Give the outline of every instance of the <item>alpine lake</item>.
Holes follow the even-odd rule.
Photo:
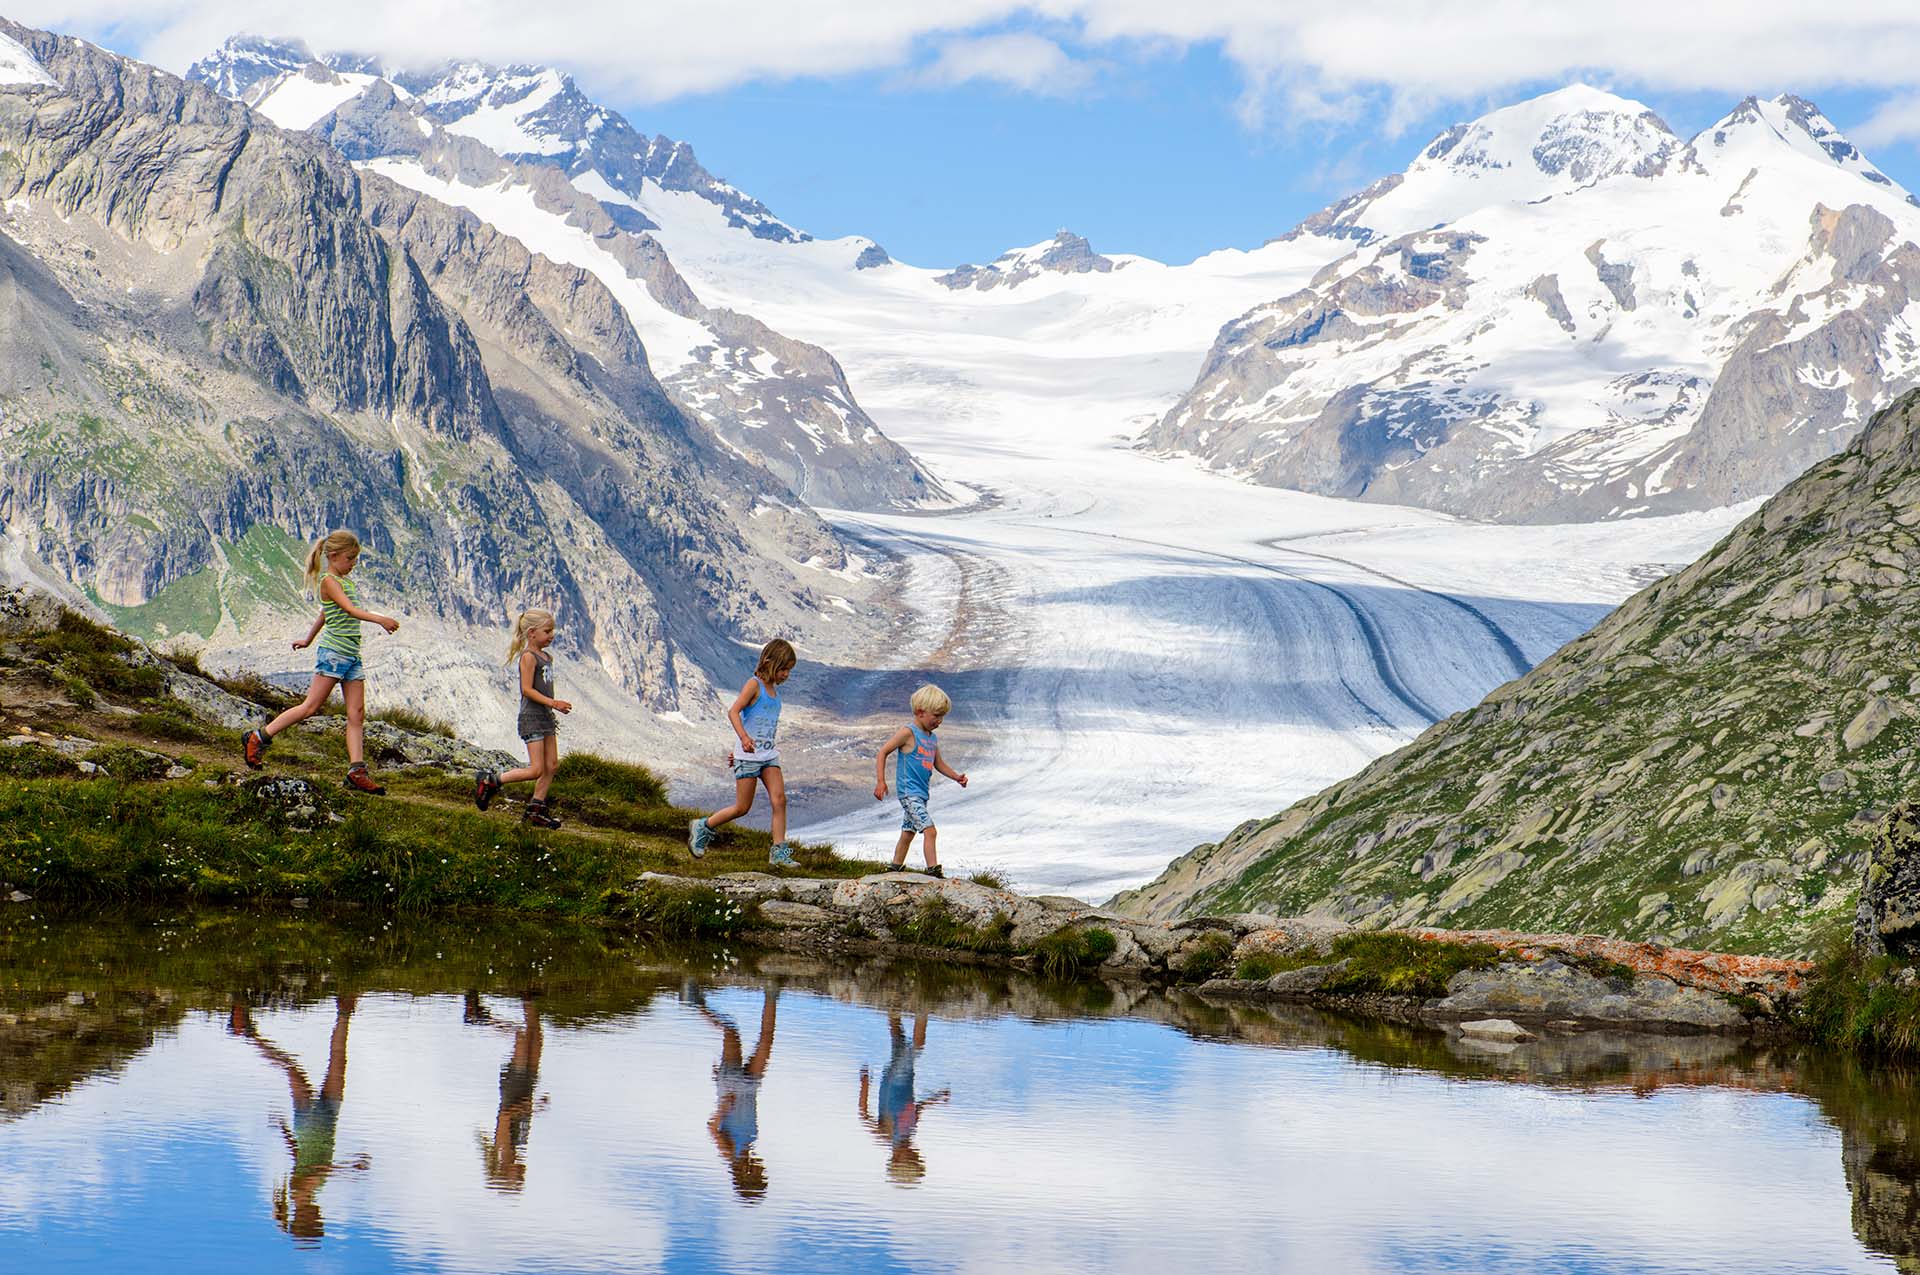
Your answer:
[[[1310,1012],[1212,1004],[1194,994],[957,965],[647,945],[606,931],[502,920],[406,921],[364,913],[165,913],[73,918],[28,902],[0,909],[0,1272],[816,1272],[1827,1272],[1920,1270],[1920,1075],[1793,1047],[1709,1036],[1554,1035],[1514,1045]]]

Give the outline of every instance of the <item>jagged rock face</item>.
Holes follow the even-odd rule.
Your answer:
[[[1276,485],[1510,521],[1566,521],[1710,507],[1762,496],[1844,445],[1871,412],[1920,379],[1920,347],[1906,329],[1920,242],[1920,210],[1801,98],[1744,102],[1716,126],[1685,142],[1638,104],[1575,88],[1512,107],[1442,133],[1409,168],[1303,222],[1287,239],[1354,242],[1304,288],[1225,325],[1190,392],[1150,431],[1149,443]]]
[[[1117,267],[1114,261],[1093,251],[1088,240],[1067,230],[1060,230],[1050,242],[1006,252],[987,266],[964,265],[936,278],[936,282],[950,289],[971,289],[989,291],[1000,286],[1015,287],[1046,272],[1061,274],[1108,273]]]
[[[637,195],[646,187],[692,193],[722,208],[729,224],[783,243],[803,239],[759,204],[704,171],[680,143],[640,138],[622,117],[587,100],[569,78],[547,69],[458,64],[370,81],[310,125],[346,157],[486,217],[496,216],[501,185],[524,187],[549,224],[515,222],[510,230],[585,262],[616,287],[628,278],[644,284],[644,292],[620,297],[646,331],[654,366],[673,404],[723,438],[733,454],[772,471],[807,503],[860,510],[915,505],[947,498],[936,482],[862,411],[838,364],[825,350],[782,336],[747,315],[704,307],[651,234],[653,223],[636,206],[584,194],[571,179],[589,174],[607,196]],[[293,77],[332,74],[349,60],[330,56],[257,83],[252,100],[269,115],[281,110],[281,92],[291,97],[280,117],[306,127],[311,96]],[[215,57],[202,66],[208,81],[231,79],[229,62]],[[657,307],[666,318],[691,321],[648,326],[643,312]]]
[[[305,539],[336,525],[357,529],[368,548],[364,587],[413,613],[493,627],[522,605],[552,605],[572,617],[562,640],[651,708],[677,708],[685,682],[705,694],[701,665],[735,660],[728,633],[737,626],[793,627],[816,607],[793,577],[739,531],[754,494],[780,485],[737,459],[667,401],[620,306],[589,273],[548,263],[454,210],[360,175],[331,147],[264,124],[235,102],[91,46],[1,23],[57,80],[57,88],[0,92],[0,311],[0,524],[123,620],[132,608],[168,632],[244,625],[255,611],[302,606],[292,586]],[[839,550],[816,519],[786,510],[791,541],[833,562]]]
[[[1920,774],[1913,736],[1920,686],[1911,669],[1910,621],[1920,597],[1920,393],[1911,393],[1875,418],[1850,447],[1785,488],[1700,561],[1635,596],[1594,629],[1530,672],[1343,783],[1176,860],[1158,880],[1115,901],[1127,911],[1156,917],[1239,910],[1328,914],[1366,925],[1442,924],[1575,930],[1779,955],[1810,953],[1850,925],[1869,835]]]
[[[1853,937],[1856,947],[1873,956],[1889,953],[1909,961],[1920,954],[1920,817],[1911,803],[1903,800],[1894,806],[1872,839],[1864,871]]]

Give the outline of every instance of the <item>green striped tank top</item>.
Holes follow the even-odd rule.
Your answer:
[[[322,592],[323,627],[316,646],[356,659],[360,657],[361,637],[361,623],[340,606],[325,597]],[[321,577],[322,590],[326,580],[332,579],[338,582],[345,597],[357,607],[359,603],[357,591],[351,579],[328,572]]]

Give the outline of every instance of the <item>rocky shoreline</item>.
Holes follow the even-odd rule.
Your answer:
[[[1249,914],[1158,922],[1130,917],[1063,896],[1028,896],[989,885],[904,872],[849,878],[782,878],[751,872],[698,879],[648,872],[635,888],[671,892],[714,891],[753,921],[735,934],[740,943],[783,950],[920,955],[1126,981],[1187,984],[1209,999],[1315,1004],[1390,1019],[1443,1025],[1489,1040],[1520,1040],[1540,1031],[1628,1030],[1679,1033],[1779,1034],[1813,967],[1809,962],[1696,951],[1589,936],[1446,930],[1360,931],[1332,919]]]

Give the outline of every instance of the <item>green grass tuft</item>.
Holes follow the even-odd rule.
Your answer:
[[[929,893],[914,914],[892,927],[894,937],[904,943],[985,953],[1005,953],[1011,951],[1012,920],[1003,914],[997,914],[986,926],[975,926],[956,915],[945,897]]]
[[[1428,999],[1445,995],[1448,982],[1461,971],[1494,967],[1505,959],[1498,948],[1485,944],[1439,942],[1391,932],[1357,932],[1340,935],[1332,944],[1332,959],[1348,961],[1347,967],[1322,985],[1322,991],[1344,994],[1384,994]]]
[[[189,715],[177,707],[166,705],[152,711],[140,712],[129,723],[133,730],[153,738],[185,743],[212,743],[224,741],[229,734],[206,722]]]
[[[1848,943],[1836,941],[1816,965],[1797,1013],[1799,1027],[1816,1042],[1858,1052],[1894,1057],[1920,1056],[1920,980],[1890,958],[1864,958],[1855,953]]]
[[[451,724],[420,711],[405,707],[390,707],[368,715],[369,720],[380,721],[417,734],[431,734],[451,739],[456,737],[456,732]]]
[[[1053,978],[1071,978],[1110,957],[1117,949],[1117,939],[1111,931],[1100,926],[1059,930],[1038,940],[1031,949],[1042,972]]]
[[[173,764],[172,759],[148,751],[122,745],[104,745],[91,750],[84,759],[97,766],[113,779],[131,782],[151,782],[163,779]]]
[[[54,749],[37,744],[0,747],[0,776],[24,779],[32,779],[73,776],[77,771],[73,761]]]
[[[715,889],[704,887],[673,887],[647,882],[608,893],[607,910],[612,916],[650,934],[668,938],[715,941],[728,939],[759,923],[758,906],[733,901]]]
[[[1177,971],[1184,981],[1201,982],[1218,977],[1230,965],[1235,944],[1232,936],[1214,929],[1201,936],[1181,963]]]

